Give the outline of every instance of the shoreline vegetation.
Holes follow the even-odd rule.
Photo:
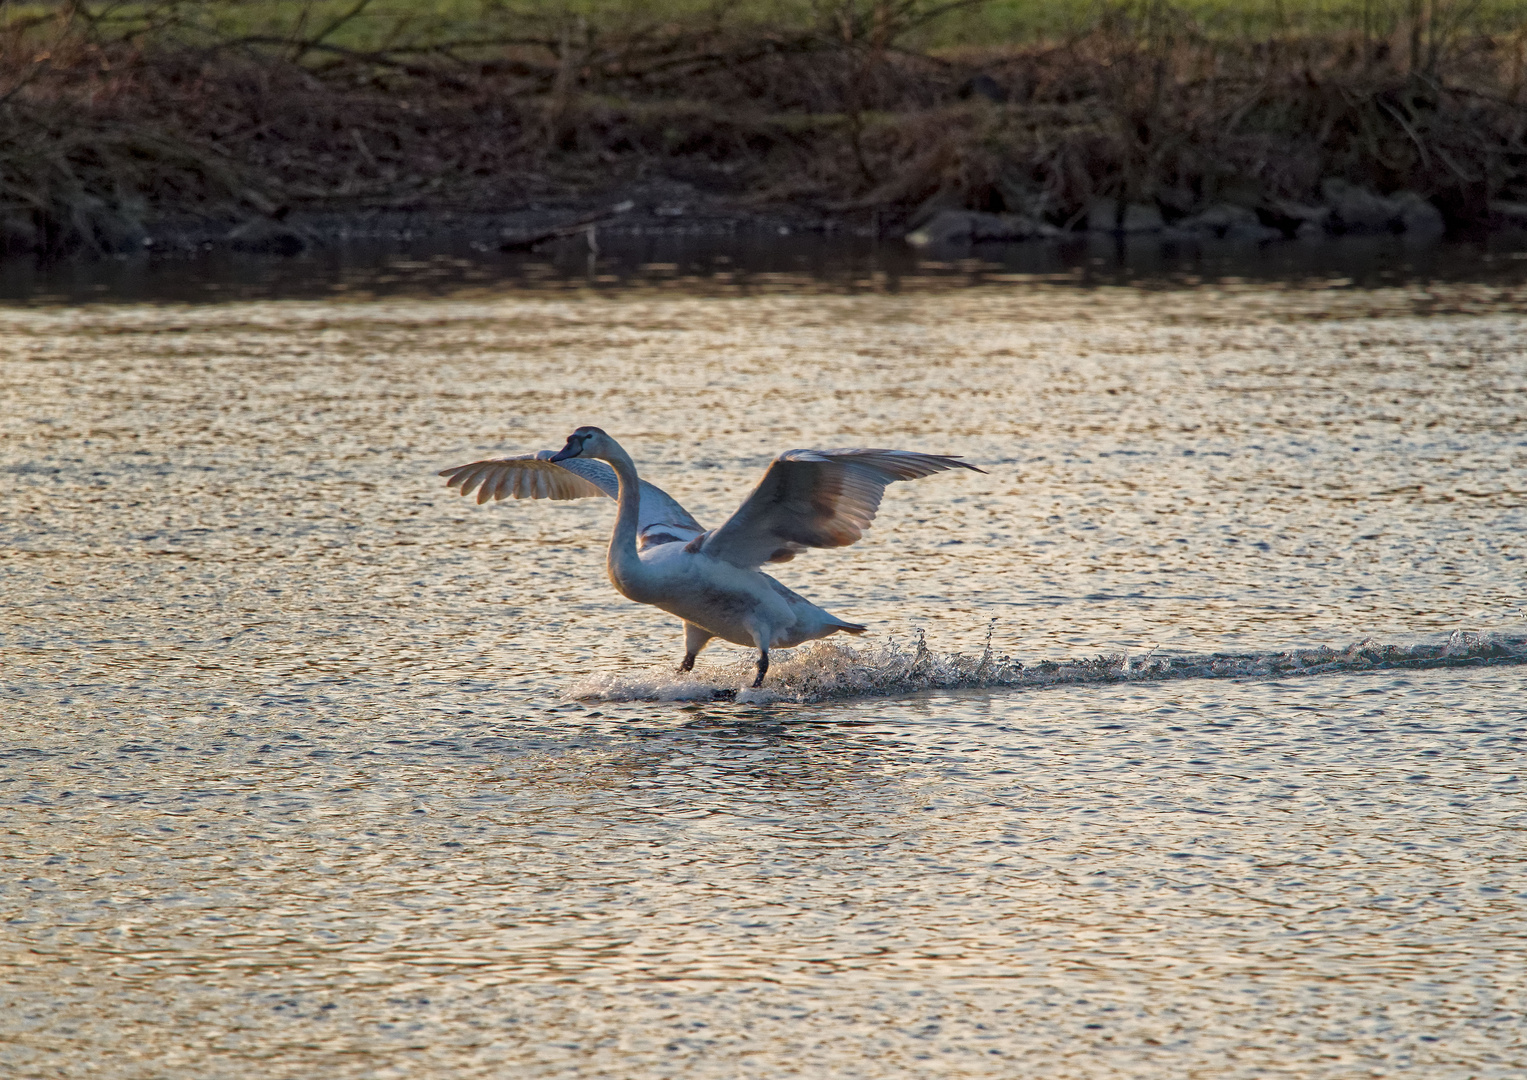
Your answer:
[[[0,254],[72,255],[222,244],[284,253],[406,219],[513,247],[582,227],[846,229],[936,247],[1091,232],[1227,237],[1251,242],[1352,233],[1466,234],[1527,225],[1527,0],[1332,0],[1314,4],[1075,0],[590,0],[554,3],[506,0],[118,0],[0,3]]]

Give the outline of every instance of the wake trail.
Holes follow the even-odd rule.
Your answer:
[[[1458,630],[1442,641],[1402,644],[1363,639],[1341,648],[1321,647],[1257,653],[1173,653],[1154,650],[1140,656],[1114,652],[1095,657],[1025,663],[1010,656],[996,656],[989,646],[979,656],[930,649],[919,630],[908,647],[894,640],[872,647],[855,647],[824,640],[775,657],[765,687],[746,690],[754,672],[751,660],[721,669],[711,678],[672,674],[671,669],[592,675],[570,688],[573,697],[586,701],[702,701],[728,699],[750,703],[782,702],[807,703],[867,697],[892,697],[933,690],[1045,687],[1197,679],[1272,679],[1394,669],[1424,669],[1527,664],[1527,638]]]

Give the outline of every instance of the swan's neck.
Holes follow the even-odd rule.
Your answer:
[[[618,512],[607,555],[607,570],[612,583],[623,594],[632,599],[639,599],[634,593],[640,590],[644,569],[638,554],[637,539],[640,505],[640,487],[636,468],[630,456],[617,445],[606,460],[615,471],[618,481]]]

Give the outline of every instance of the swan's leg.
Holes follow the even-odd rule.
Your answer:
[[[693,624],[686,621],[684,625],[685,629],[685,656],[678,670],[680,673],[692,671],[697,654],[703,650],[714,635]]]
[[[769,668],[769,648],[773,641],[773,634],[767,626],[761,623],[756,623],[749,627],[749,633],[759,651],[759,655],[756,678],[752,684],[753,689],[760,687]]]

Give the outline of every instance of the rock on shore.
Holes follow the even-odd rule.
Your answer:
[[[1439,209],[1416,192],[1403,191],[1382,195],[1334,177],[1321,184],[1319,205],[1308,205],[1284,199],[1267,199],[1255,206],[1219,201],[1170,217],[1156,202],[1126,202],[1100,197],[1088,206],[1078,230],[1096,234],[1121,235],[1156,234],[1169,239],[1218,239],[1247,243],[1260,243],[1287,238],[1316,239],[1324,236],[1398,234],[1421,239],[1438,239],[1447,229]],[[1063,230],[1037,213],[992,213],[944,208],[905,236],[907,242],[918,247],[950,247],[989,242],[1009,242],[1061,235]],[[1506,222],[1527,221],[1527,204],[1491,204],[1494,213]]]

